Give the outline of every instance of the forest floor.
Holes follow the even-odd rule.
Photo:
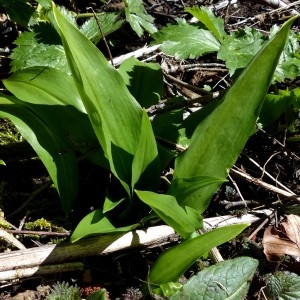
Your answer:
[[[67,221],[60,205],[56,191],[51,186],[51,181],[47,172],[32,150],[22,139],[11,123],[0,119],[0,159],[5,160],[6,166],[0,165],[0,206],[3,215],[1,223],[4,219],[16,229],[39,230],[48,230],[51,226],[53,231],[66,232],[66,237],[57,236],[46,233],[42,236],[20,234],[16,236],[26,248],[59,242],[66,238],[77,222],[97,203],[96,193],[93,187],[100,170],[82,162],[80,166],[83,175],[81,192],[86,202],[74,208],[72,219]],[[84,270],[44,276],[33,276],[25,279],[0,282],[0,299],[45,299],[53,283],[65,281],[87,290],[102,287],[107,289],[110,299],[143,299],[142,293],[139,289],[143,284],[151,265],[162,251],[171,245],[166,244],[152,248],[132,249],[102,256],[87,257],[83,260]],[[277,128],[271,135],[261,130],[251,137],[235,166],[245,171],[255,178],[263,178],[263,181],[278,186],[278,182],[298,196],[300,189],[299,181],[300,165],[300,150],[299,143],[286,143],[288,133],[283,118]],[[193,1],[175,0],[171,1],[155,0],[146,0],[144,4],[147,12],[155,18],[155,25],[159,28],[180,18],[190,19],[190,15],[185,12],[185,8],[195,5],[200,6],[211,6],[214,10],[215,14],[223,18],[227,32],[248,26],[256,28],[267,34],[273,24],[281,25],[291,14],[291,10],[300,11],[299,5],[279,12],[265,1]],[[230,180],[216,193],[210,205],[205,213],[205,217],[213,217],[226,214],[241,215],[252,209],[274,209],[277,219],[281,220],[288,211],[297,215],[296,208],[281,195],[260,185],[250,183],[232,172]],[[169,66],[178,67],[180,71],[165,77],[165,98],[179,94],[188,97],[197,91],[191,86],[202,87],[209,84],[215,92],[230,87],[231,81],[225,66],[212,66],[221,63],[214,54],[206,55],[197,59],[179,60],[157,51],[138,59],[144,59],[153,56],[152,61]],[[259,259],[266,260],[267,269],[271,272],[275,270],[292,270],[298,273],[300,269],[296,260],[289,264],[281,263],[269,264],[264,256],[261,242],[263,234],[263,226],[252,240],[254,248],[246,245],[244,238],[250,235],[264,220],[255,224],[235,240],[218,247],[224,259],[231,258],[246,254]],[[150,37],[146,34],[139,39],[127,24],[123,29],[124,35],[118,31],[110,37],[118,43],[111,50],[113,57],[128,53],[138,49],[151,42]],[[88,7],[93,7],[95,11],[103,10],[110,11],[123,9],[119,1],[110,1],[105,5],[100,1],[85,1],[56,1],[72,10],[86,12]],[[13,47],[13,42],[18,33],[14,32],[8,33],[0,28],[1,47],[9,49],[7,56]],[[248,299],[258,299],[260,290],[265,285],[257,278],[248,295]],[[9,58],[1,58],[0,71],[1,80],[9,76]],[[298,87],[300,82],[296,79],[292,81],[283,82],[272,88],[283,89]],[[187,71],[179,66],[186,64],[200,64],[210,64],[208,69],[198,69]],[[209,264],[211,261],[200,261],[185,274],[187,278],[203,264]],[[0,252],[8,251],[11,245],[4,241],[0,245]],[[263,172],[267,172],[275,178],[275,182],[265,177]],[[103,52],[107,53],[105,45],[98,45]],[[247,200],[247,205],[241,200],[241,196]],[[295,23],[296,30],[300,23]],[[298,122],[294,127],[298,130]],[[184,88],[183,83],[189,84]],[[22,227],[26,222],[27,228]]]

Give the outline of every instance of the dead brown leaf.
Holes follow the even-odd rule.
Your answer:
[[[266,256],[269,261],[280,261],[284,255],[288,255],[293,257],[297,260],[300,259],[300,217],[296,215],[287,215],[284,221],[276,229],[274,226],[270,226],[265,230],[262,243],[264,248],[264,252]]]

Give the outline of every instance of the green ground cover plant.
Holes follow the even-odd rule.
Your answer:
[[[187,291],[191,295],[195,286],[192,281],[178,292],[177,280],[197,259],[213,248],[233,238],[245,229],[249,224],[235,225],[218,228],[200,235],[199,230],[203,229],[203,214],[213,195],[224,181],[247,141],[255,129],[266,94],[273,79],[275,70],[290,34],[290,28],[295,18],[286,22],[261,48],[248,64],[222,99],[183,120],[183,109],[155,117],[152,124],[146,111],[150,106],[159,103],[163,90],[163,77],[159,65],[142,63],[134,59],[127,60],[117,69],[109,63],[85,32],[52,3],[51,8],[40,1],[47,9],[49,26],[53,25],[54,34],[63,42],[58,47],[62,52],[62,59],[67,63],[63,65],[38,65],[37,60],[31,65],[16,66],[17,58],[13,64],[13,74],[3,82],[10,95],[0,94],[0,116],[10,119],[33,148],[47,169],[60,198],[65,212],[69,215],[78,191],[78,162],[82,157],[110,171],[110,180],[107,185],[107,191],[101,208],[95,210],[82,219],[70,237],[72,242],[93,235],[126,232],[146,225],[149,219],[160,219],[175,229],[182,239],[181,243],[162,254],[151,269],[147,280],[155,292],[178,298]],[[228,299],[237,295],[241,300],[247,291],[247,280],[254,272],[258,262],[241,257],[240,264],[249,266],[239,287],[233,287],[230,279],[224,283]],[[211,34],[217,40],[225,39],[223,29],[219,20],[217,26],[212,16],[205,10],[199,11],[191,10],[206,27],[204,35]],[[156,139],[164,125],[173,129],[164,138],[175,141],[184,140],[187,148],[181,155],[169,150]],[[128,13],[141,12],[141,6],[134,7],[131,1],[127,1],[127,19],[131,22],[137,22],[150,32],[155,30],[151,25],[151,20],[144,15],[144,19],[129,17]],[[173,177],[165,193],[158,193],[161,172],[175,159]],[[219,267],[232,269],[236,262],[230,261]],[[289,106],[279,106],[273,120]],[[23,39],[35,39],[36,32],[31,31]],[[168,123],[172,113],[176,115],[176,122]],[[140,35],[141,27],[131,26]],[[218,286],[218,279],[212,281]],[[201,281],[201,271],[197,279]],[[19,39],[18,46],[23,45]],[[40,47],[38,41],[34,46]]]

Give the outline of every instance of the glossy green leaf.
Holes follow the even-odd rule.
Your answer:
[[[157,115],[152,122],[153,131],[157,137],[176,143],[178,142],[179,134],[179,128],[183,121],[183,109],[178,109],[174,110],[168,111],[167,112],[160,114]]]
[[[293,97],[289,96],[271,94],[267,94],[264,101],[260,114],[258,122],[262,123],[263,127],[267,127],[271,125],[277,120],[278,120],[283,113],[286,112],[291,103],[290,97],[291,98]]]
[[[171,248],[162,253],[157,260],[151,269],[149,275],[149,282],[152,284],[160,284],[177,281],[184,272],[186,270],[201,256],[213,248],[233,238],[245,229],[250,224],[240,224],[236,225],[226,226],[211,231],[194,238],[184,241],[178,245]]]
[[[238,257],[238,258],[221,262],[215,265],[210,266],[189,279],[187,283],[183,286],[182,290],[170,297],[170,300],[175,300],[184,299],[189,300],[193,299],[202,300],[206,299],[223,300],[241,300],[245,299],[250,284],[249,280],[254,274],[258,265],[258,260],[248,257]]]
[[[192,233],[203,226],[202,221],[202,217],[198,213],[192,214],[190,210],[188,215],[185,209],[178,205],[177,201],[173,196],[146,191],[139,191],[135,190],[138,196],[141,200],[152,208],[158,216],[170,226],[184,238],[189,238]]]
[[[6,165],[4,161],[0,159],[0,165],[4,165],[5,166]]]
[[[58,25],[70,68],[78,90],[83,102],[95,132],[110,164],[110,168],[117,178],[119,178],[127,192],[130,193],[131,175],[131,165],[139,142],[142,114],[142,110],[140,106],[129,92],[119,72],[111,66],[101,52],[75,27],[67,21],[53,5],[53,9],[56,21]]]
[[[155,63],[147,63],[141,62],[135,58],[130,58],[122,62],[118,70],[122,76],[129,90],[142,107],[147,108],[153,105],[158,103],[163,93],[163,76],[162,71],[159,65]]]
[[[102,211],[101,209],[96,209],[98,210],[93,211],[83,218],[77,226],[71,236],[70,241],[75,242],[80,239],[86,237],[102,234],[114,233],[125,232],[138,228],[141,224],[134,224],[129,226],[121,227],[116,228]]]
[[[71,76],[52,68],[34,67],[14,73],[9,79],[3,81],[7,89],[22,101],[15,100],[20,105],[24,105],[36,113],[45,122],[52,128],[53,134],[66,141],[67,147],[80,151],[94,162],[106,167],[109,166],[100,146],[75,85]]]
[[[219,178],[211,176],[195,176],[197,177],[185,178],[177,178],[172,181],[172,184],[168,192],[168,194],[173,195],[177,194],[175,195],[180,199],[188,199],[189,202],[194,203],[198,201],[199,191],[202,188],[211,185],[217,184],[221,184],[227,181],[227,180],[223,178]]]
[[[160,178],[160,164],[158,156],[158,152],[155,139],[150,121],[147,114],[144,110],[142,119],[140,136],[139,141],[135,155],[132,164],[132,180],[131,185],[132,189],[134,188],[152,190],[157,190]]]
[[[114,201],[108,196],[110,195],[106,196],[105,201],[104,199],[103,209],[103,213],[106,213],[112,210],[120,204],[125,201],[129,199],[126,197],[127,198],[122,198],[116,201]]]
[[[222,178],[226,178],[229,171],[242,150],[254,127],[258,117],[265,96],[269,87],[277,63],[288,36],[290,28],[295,18],[293,18],[285,23],[281,29],[261,50],[250,63],[234,84],[229,90],[214,111],[200,123],[193,134],[189,148],[181,155],[176,159],[174,175],[174,179],[197,177],[198,176],[214,176]],[[193,200],[188,195],[184,198],[178,198],[180,205],[192,207],[201,213],[205,210],[212,196],[220,185],[220,183],[212,184],[200,189]],[[177,199],[176,189],[173,189],[173,194]]]
[[[23,106],[15,104],[18,100],[13,97],[9,97],[2,94],[0,98],[0,116],[8,118],[14,123],[16,127],[22,135],[28,142],[36,152],[47,169],[60,196],[62,201],[62,205],[66,213],[70,213],[73,201],[77,193],[78,181],[77,159],[73,152],[68,151],[68,145],[65,140],[55,135],[51,127],[32,111]]]

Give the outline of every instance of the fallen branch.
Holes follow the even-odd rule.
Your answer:
[[[276,193],[290,200],[294,201],[298,203],[300,202],[300,197],[299,197],[293,193],[291,193],[285,190],[279,188],[273,185],[267,183],[257,178],[255,178],[246,173],[239,170],[237,170],[233,168],[230,172],[235,175],[236,175],[241,178],[244,179],[249,182],[261,187],[274,193]]]
[[[153,247],[166,244],[174,241],[178,241],[179,237],[171,227],[165,225],[124,233],[105,235],[83,239],[75,243],[66,242],[56,245],[49,245],[33,248],[23,250],[19,250],[0,254],[0,280],[4,280],[19,279],[42,273],[51,270],[51,266],[55,265],[55,268],[60,268],[63,270],[67,262],[74,261],[89,256],[109,254],[117,251],[141,247]],[[267,216],[271,214],[272,210],[264,210],[259,212],[246,214],[239,218],[232,216],[227,216],[205,219],[204,222],[204,229],[209,230],[213,228],[228,225],[242,223],[252,223],[261,219],[258,213]],[[78,264],[72,267],[81,268]]]

